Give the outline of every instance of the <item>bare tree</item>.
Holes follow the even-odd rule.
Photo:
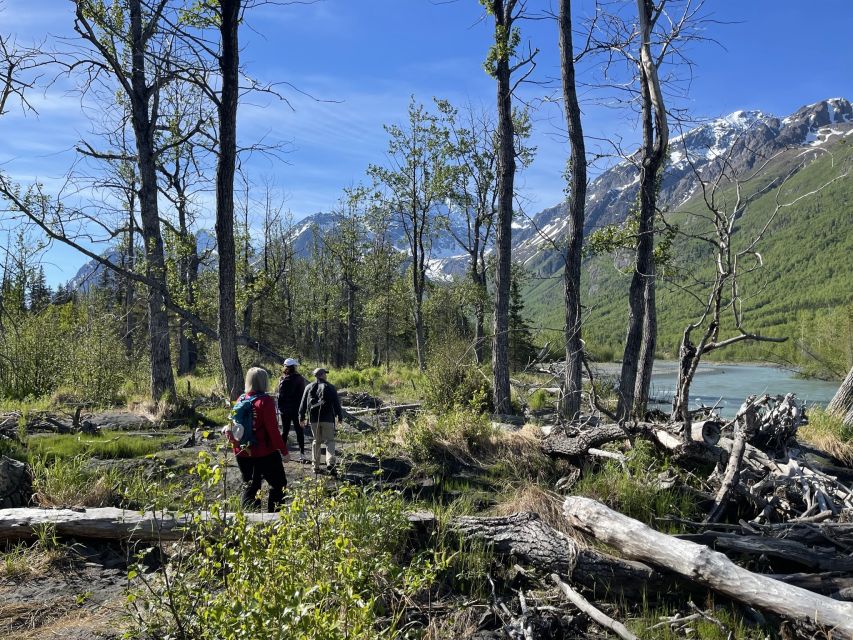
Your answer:
[[[683,286],[681,290],[695,298],[702,306],[696,320],[685,326],[679,346],[679,373],[676,393],[673,404],[672,419],[690,425],[689,401],[691,385],[701,359],[708,353],[742,341],[769,342],[784,342],[788,337],[770,337],[751,332],[745,326],[742,287],[743,278],[764,265],[757,247],[779,213],[818,193],[834,182],[847,177],[847,170],[815,189],[784,201],[788,180],[813,158],[813,154],[806,154],[782,177],[767,182],[764,176],[769,165],[790,154],[790,150],[784,150],[762,160],[749,175],[739,175],[734,165],[734,154],[742,145],[743,133],[725,155],[716,158],[704,174],[696,168],[693,158],[685,143],[683,153],[703,194],[701,211],[691,213],[698,223],[690,233],[678,228],[676,232],[693,242],[700,242],[710,247],[715,270],[713,282],[704,292],[704,300],[700,297],[702,293]],[[773,192],[775,204],[765,222],[754,236],[738,243],[737,232],[753,202]],[[733,336],[720,339],[727,316]],[[693,342],[693,331],[702,331],[698,343]],[[690,428],[684,428],[685,441],[690,439]]]
[[[853,368],[851,368],[832,400],[827,407],[827,411],[838,416],[846,426],[853,427]]]
[[[148,288],[149,353],[151,368],[151,395],[156,400],[177,397],[172,369],[168,318],[163,295],[166,288],[166,269],[158,203],[156,142],[160,116],[159,105],[160,93],[164,86],[177,79],[171,64],[173,41],[164,36],[160,28],[162,15],[167,8],[167,0],[156,1],[128,0],[128,16],[108,11],[102,4],[87,0],[75,0],[75,32],[91,46],[68,65],[70,69],[83,68],[92,82],[105,74],[112,79],[128,105],[131,125],[134,133],[139,184],[139,205],[145,254],[146,278],[157,285]]]
[[[582,317],[580,289],[587,181],[587,160],[575,74],[575,53],[572,38],[571,0],[561,0],[558,19],[563,99],[571,154],[567,171],[568,177],[567,209],[568,219],[566,245],[563,256],[565,264],[564,270],[565,322],[564,330],[566,363],[563,382],[561,412],[565,418],[574,419],[581,413],[581,388],[583,356],[583,343],[581,335]]]

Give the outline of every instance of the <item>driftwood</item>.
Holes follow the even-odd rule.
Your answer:
[[[601,424],[586,428],[558,427],[551,430],[544,440],[543,445],[544,451],[550,455],[554,455],[570,457],[577,457],[585,455],[590,448],[597,448],[604,444],[615,440],[627,438],[629,434],[623,426],[616,424]]]
[[[721,485],[716,495],[714,503],[705,521],[711,523],[720,519],[728,504],[729,498],[733,491],[735,485],[739,480],[739,474],[748,435],[746,426],[739,421],[735,424],[734,439]]]
[[[16,508],[0,510],[0,540],[23,540],[36,538],[39,528],[53,525],[58,536],[86,539],[135,540],[151,542],[156,541],[172,541],[182,539],[186,533],[190,522],[190,517],[170,512],[139,512],[109,507],[105,508],[65,509]],[[413,512],[407,515],[411,525],[417,529],[431,528],[435,521],[434,515],[428,512]],[[246,512],[245,516],[248,521],[260,524],[274,522],[279,516],[275,513],[252,513]],[[232,518],[235,514],[229,513],[225,518]],[[203,518],[210,517],[202,513]]]
[[[569,537],[546,524],[534,513],[519,513],[503,517],[459,517],[452,520],[450,527],[468,539],[478,539],[491,545],[498,554],[517,558],[545,573],[557,573],[599,594],[610,592],[632,599],[641,598],[646,591],[650,594],[665,592],[673,586],[672,580],[643,564],[624,560],[590,549],[585,549]]]
[[[580,594],[560,579],[557,574],[551,574],[551,579],[569,600],[573,604],[579,609],[586,614],[597,624],[603,628],[610,630],[624,640],[638,640],[637,636],[632,633],[621,623],[611,618],[592,605]]]
[[[421,403],[411,403],[409,404],[389,405],[377,407],[347,410],[347,413],[351,416],[372,415],[370,414],[392,413],[398,415],[405,412],[417,410],[421,408]]]
[[[833,637],[853,639],[853,604],[839,601],[751,572],[732,563],[726,556],[707,547],[660,533],[591,499],[580,497],[568,497],[564,503],[564,513],[570,524],[592,535],[597,539],[617,549],[623,556],[666,568],[693,581],[753,607],[769,611],[801,623],[815,625],[830,630]]]

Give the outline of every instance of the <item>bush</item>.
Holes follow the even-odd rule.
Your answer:
[[[400,497],[387,493],[368,493],[346,485],[330,497],[320,484],[307,483],[292,491],[292,501],[272,524],[251,524],[242,512],[226,518],[224,503],[207,504],[201,489],[194,492],[188,512],[194,528],[183,553],[162,568],[159,580],[147,576],[142,565],[129,573],[134,589],[129,598],[138,634],[142,636],[204,640],[264,638],[298,640],[318,638],[351,640],[398,637],[398,626],[406,601],[431,585],[441,566],[419,557],[407,566],[402,563],[408,524]],[[216,469],[203,460],[195,470],[209,486],[222,480]]]
[[[424,376],[423,393],[423,402],[425,407],[439,413],[458,408],[470,408],[477,412],[491,411],[493,409],[491,384],[488,378],[473,361],[458,355],[466,353],[466,344],[457,342],[449,342],[433,350],[430,356]]]
[[[527,404],[530,409],[534,411],[538,411],[546,408],[553,407],[554,403],[550,395],[543,389],[538,389],[528,396]]]
[[[138,365],[127,359],[116,329],[122,323],[110,313],[102,312],[95,318],[96,311],[69,303],[61,306],[50,306],[40,313],[15,312],[7,321],[15,329],[0,333],[0,360],[6,361],[10,366],[0,367],[0,396],[20,400],[45,396],[61,390],[61,396],[77,402],[91,402],[97,404],[111,404],[121,400],[121,387],[126,379],[135,375]]]

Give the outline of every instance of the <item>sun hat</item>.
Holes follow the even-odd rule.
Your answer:
[[[328,370],[324,368],[316,368],[312,373],[312,375],[316,377],[317,376],[323,374],[327,374]]]
[[[285,359],[284,364],[286,366],[298,366],[299,364],[298,360],[292,358],[289,358]]]

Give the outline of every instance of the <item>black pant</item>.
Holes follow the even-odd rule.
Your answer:
[[[299,422],[298,413],[293,413],[291,414],[282,414],[282,427],[283,437],[286,444],[289,433],[291,425],[292,425],[296,434],[298,444],[300,453],[304,454],[305,450],[305,438],[304,431]]]
[[[268,501],[268,512],[275,512],[283,499],[283,489],[288,485],[280,453],[276,452],[260,458],[238,455],[236,459],[244,482],[244,489],[242,499],[243,505],[247,507],[260,507],[262,502],[256,497],[264,479],[269,483],[270,489]]]

